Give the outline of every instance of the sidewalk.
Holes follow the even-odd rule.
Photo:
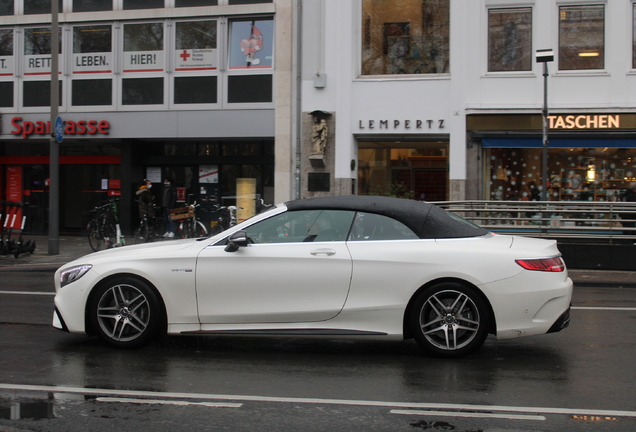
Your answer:
[[[48,255],[48,236],[25,235],[25,239],[36,240],[36,251],[32,254],[22,254],[17,259],[12,255],[0,255],[0,273],[6,271],[28,271],[53,272],[63,264],[93,252],[85,236],[59,236],[59,254],[53,255]],[[636,272],[625,271],[568,269],[569,274],[576,286],[617,287],[636,288]]]

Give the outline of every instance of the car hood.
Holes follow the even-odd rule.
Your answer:
[[[99,262],[112,261],[110,260],[125,261],[128,257],[131,259],[137,259],[141,256],[169,256],[177,251],[192,247],[196,247],[199,250],[207,246],[211,241],[207,238],[201,239],[191,239],[175,240],[127,246],[119,248],[115,248],[97,252],[86,255],[64,265],[61,268],[69,267],[81,264],[94,264]]]

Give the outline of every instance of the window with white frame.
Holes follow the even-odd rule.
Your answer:
[[[230,21],[229,50],[229,69],[227,85],[227,103],[254,103],[273,102],[273,77],[272,73],[274,61],[273,49],[274,45],[274,23],[272,18],[263,18],[247,20],[234,20]]]
[[[149,23],[132,23],[123,25],[123,61],[122,96],[121,101],[122,105],[157,105],[164,104],[164,80],[163,73],[165,69],[164,36],[164,22],[151,22]]]
[[[559,70],[577,70],[604,69],[604,26],[605,22],[604,5],[578,5],[574,6],[559,6]]]
[[[87,12],[104,11],[108,11],[113,10],[113,0],[73,0],[72,7],[73,12]]]
[[[24,107],[35,107],[50,106],[51,44],[51,27],[38,27],[36,28],[25,28],[23,31],[24,39],[23,43],[24,47],[23,70],[24,79],[22,85],[22,98]],[[63,78],[61,77],[59,81],[60,89],[60,96],[59,100],[60,106],[64,103],[61,90],[63,87]],[[59,54],[62,54],[62,32],[60,27],[59,32]],[[63,74],[64,70],[62,62],[58,70]],[[46,76],[45,80],[41,79]]]
[[[532,67],[532,8],[508,8],[506,9],[489,9],[488,14],[488,71],[492,72],[505,71],[530,71]]]
[[[450,0],[362,0],[362,75],[407,74],[432,74],[449,73],[450,47]]]
[[[173,98],[175,104],[216,104],[218,100],[218,76],[217,20],[202,20],[198,21],[177,21],[174,26],[174,75]]]
[[[51,14],[51,0],[24,0],[24,15],[33,14]],[[58,0],[59,13],[63,11],[63,0]],[[3,0],[1,1],[7,1]]]
[[[14,15],[15,11],[14,10],[14,0],[2,0],[4,1],[0,1],[0,16],[3,16]]]
[[[108,24],[100,25],[74,26],[72,34],[73,40],[72,78],[71,89],[71,106],[108,106],[113,105],[113,85],[112,81],[113,65],[113,54],[112,46],[113,42],[112,25]]]
[[[0,108],[9,108],[14,106],[14,29],[4,29],[0,28]]]
[[[207,6],[214,6],[219,4],[218,0],[175,0],[175,7],[186,7]]]
[[[138,9],[142,9],[161,8],[165,7],[165,0],[123,0],[123,10]]]

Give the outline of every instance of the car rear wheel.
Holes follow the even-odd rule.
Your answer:
[[[477,294],[475,290],[458,283],[449,282],[431,286],[419,294],[413,306],[410,317],[410,325],[416,341],[420,347],[429,353],[439,357],[454,358],[463,357],[478,349],[486,339],[491,321],[489,310],[484,300]]]
[[[144,281],[129,277],[122,277],[110,281],[98,287],[92,299],[90,310],[92,324],[98,335],[110,345],[120,348],[135,348],[147,344],[165,327],[165,315],[160,302],[154,290]]]

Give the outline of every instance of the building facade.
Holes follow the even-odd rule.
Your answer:
[[[80,231],[86,223],[88,210],[108,198],[120,197],[119,211],[125,231],[130,231],[137,221],[136,189],[145,178],[152,181],[156,204],[160,205],[163,180],[168,177],[178,189],[178,200],[235,205],[240,198],[249,196],[244,217],[256,211],[259,198],[269,202],[288,200],[292,196],[293,178],[290,152],[293,88],[291,51],[293,2],[289,0],[59,0],[59,114],[64,122],[65,135],[59,147],[60,197],[60,227],[62,231]],[[0,5],[0,176],[1,199],[31,204],[29,228],[34,231],[47,229],[49,178],[51,59],[51,0],[3,0]]]
[[[393,194],[431,201],[475,199],[496,200],[536,199],[542,188],[542,112],[545,90],[542,64],[535,61],[536,50],[553,49],[554,61],[548,63],[548,192],[549,200],[616,200],[636,176],[636,91],[636,40],[634,36],[635,4],[629,0],[604,1],[566,0],[356,0],[349,2],[320,0],[303,2],[302,21],[302,125],[301,190],[304,197],[336,193]],[[330,134],[319,164],[312,157],[312,135],[318,122],[313,113],[323,113]]]

